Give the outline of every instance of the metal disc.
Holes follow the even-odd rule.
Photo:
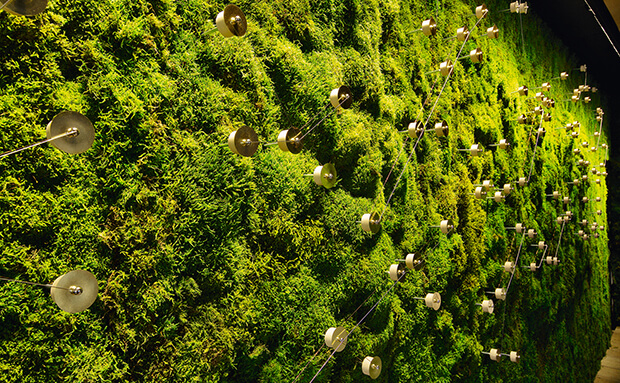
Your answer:
[[[440,229],[443,234],[449,234],[454,228],[454,226],[452,220],[442,220],[440,223]]]
[[[473,144],[470,148],[469,150],[471,155],[474,157],[478,157],[479,155],[483,150],[480,146],[479,144]]]
[[[15,15],[22,16],[33,16],[43,12],[46,8],[48,1],[46,0],[13,0],[3,8],[6,10],[6,11]],[[3,3],[7,1],[6,0],[3,1]]]
[[[519,363],[521,357],[520,356],[517,351],[514,351],[510,352],[510,361],[515,363]]]
[[[498,38],[499,34],[499,28],[495,25],[494,25],[486,29],[487,38],[492,39]]]
[[[483,180],[483,182],[481,186],[487,191],[489,191],[494,188],[494,186],[491,180]]]
[[[476,17],[479,19],[483,18],[488,13],[488,9],[486,5],[484,4],[481,5],[476,7],[475,12]]]
[[[54,117],[48,124],[46,130],[46,135],[48,139],[64,134],[70,129],[74,128],[78,130],[78,134],[74,136],[67,136],[50,142],[50,144],[60,150],[70,154],[79,154],[89,149],[92,145],[94,141],[94,128],[90,120],[80,113],[71,111],[63,111]]]
[[[377,212],[369,213],[363,215],[361,220],[361,224],[363,231],[370,232],[374,234],[378,232],[381,228],[381,224],[379,220],[379,216]]]
[[[495,361],[498,362],[501,360],[501,352],[497,349],[491,349],[489,353],[490,359]]]
[[[321,181],[322,179],[322,184],[325,188],[329,189],[335,186],[337,182],[337,173],[334,165],[330,163],[326,163],[326,164],[322,166],[320,173]]]
[[[549,256],[547,256],[546,258],[546,262],[549,266],[550,265],[553,263],[553,257]]]
[[[343,351],[346,346],[348,338],[347,337],[347,331],[342,327],[332,327],[327,330],[324,337],[325,339],[325,343],[329,348],[333,348],[337,352]]]
[[[235,131],[231,133],[228,138],[228,145],[231,150],[235,153],[241,155],[245,157],[249,157],[253,155],[257,150],[259,144],[257,135],[253,129],[247,126],[244,126]]]
[[[75,313],[83,311],[89,308],[95,302],[98,292],[98,282],[94,275],[88,271],[84,270],[74,270],[58,277],[53,283],[51,289],[51,297],[60,309],[69,313]],[[77,294],[66,289],[71,289],[77,287],[81,289],[81,293]]]
[[[497,203],[501,202],[504,198],[504,196],[501,191],[496,191],[493,198],[496,203]]]
[[[424,133],[424,128],[420,121],[416,120],[408,124],[408,133],[411,138],[417,138],[423,135]]]
[[[236,5],[228,4],[222,12],[220,12],[216,18],[216,25],[221,34],[225,37],[229,37],[236,36],[241,37],[247,32],[247,22],[244,14]]]
[[[434,19],[432,18],[425,20],[422,24],[422,28],[421,28],[424,35],[429,36],[433,35],[432,36],[436,35],[437,31],[437,25]]]
[[[435,132],[438,137],[447,137],[449,133],[449,128],[447,122],[444,120],[435,124],[434,129]]]
[[[483,312],[490,313],[488,314],[492,314],[494,310],[494,304],[493,300],[483,300],[482,304]]]
[[[419,270],[423,267],[423,263],[422,260],[418,259],[419,258],[417,254],[413,253],[408,253],[405,259],[405,265],[410,269]]]
[[[507,196],[508,195],[510,194],[513,189],[510,183],[506,184],[504,184],[502,193]]]
[[[453,64],[451,60],[446,60],[440,64],[440,72],[443,77],[448,76],[453,68]]]
[[[466,40],[470,33],[467,26],[463,26],[463,27],[457,29],[457,40],[460,41],[464,41]]]
[[[523,224],[522,223],[518,223],[515,225],[515,229],[517,233],[522,233],[525,228]]]
[[[371,377],[371,379],[376,379],[380,375],[382,367],[382,362],[379,357],[375,357],[367,356],[362,363],[362,373]]]
[[[286,152],[290,152],[293,154],[298,154],[302,150],[303,146],[301,139],[301,131],[297,128],[293,127],[289,129],[281,131],[278,137],[278,145],[280,149]]]
[[[348,109],[352,104],[353,100],[352,95],[350,89],[346,86],[343,85],[338,88],[333,89],[330,94],[330,101],[333,107],[336,108],[342,107],[344,109]]]
[[[397,263],[399,264],[392,264],[389,269],[388,271],[390,279],[395,282],[402,281],[402,275],[404,271],[404,267],[402,263]]]
[[[473,63],[477,63],[482,62],[483,58],[483,53],[480,48],[475,48],[474,50],[470,51],[470,58]]]
[[[425,303],[427,307],[432,308],[436,311],[440,308],[441,304],[441,298],[440,293],[436,292],[434,293],[430,293],[425,296]]]
[[[496,299],[505,300],[506,298],[506,290],[503,288],[496,288],[494,292],[495,296]]]

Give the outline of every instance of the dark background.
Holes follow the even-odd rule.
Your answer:
[[[607,166],[608,204],[607,208],[608,216],[610,257],[609,264],[611,289],[612,323],[613,328],[620,323],[620,285],[614,282],[620,279],[620,257],[617,246],[620,242],[620,218],[619,191],[620,183],[618,179],[619,166],[617,149],[620,138],[620,119],[618,109],[620,105],[620,58],[593,15],[591,8],[616,47],[620,51],[620,34],[615,22],[603,0],[566,0],[545,0],[530,3],[530,11],[536,12],[557,34],[578,58],[580,62],[587,65],[588,83],[598,87],[608,96],[608,105],[603,105],[605,126],[607,127],[610,139],[610,159]]]

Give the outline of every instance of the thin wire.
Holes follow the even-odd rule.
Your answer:
[[[308,126],[310,123],[316,119],[318,115],[319,115],[323,112],[330,106],[331,102],[328,102],[323,108],[309,119],[300,129],[301,130]]]
[[[328,358],[310,381],[309,383],[312,383],[321,372],[327,364],[330,361],[337,351],[339,347],[350,335],[366,318],[379,304],[387,295],[389,293],[393,290],[396,285],[404,276],[408,272],[403,272],[402,274],[383,295],[364,316],[348,333],[340,342],[337,346],[335,346],[333,351]]]
[[[398,160],[409,139],[409,138],[408,134],[407,136],[403,142],[400,149],[398,154],[388,174],[383,182],[383,186],[385,187],[393,170],[398,162]],[[415,120],[413,121],[418,121],[418,118],[419,120],[421,114],[423,114],[424,108],[427,103],[432,95],[432,93],[438,81],[438,79],[436,79],[432,86],[428,96],[427,98],[422,105],[422,108],[418,113]]]
[[[600,22],[594,11],[591,7],[587,0],[584,0],[584,1],[588,7],[590,12],[592,13],[595,19],[606,36],[615,51],[620,58],[620,53],[616,47],[613,43],[609,35]]]
[[[68,288],[58,286],[54,286],[50,284],[42,284],[33,282],[25,281],[14,279],[4,277],[0,277],[0,280],[7,281],[17,282],[18,283],[31,285],[45,287],[51,288],[55,288],[67,290],[71,290]]]
[[[293,382],[294,383],[295,383],[310,363],[316,356],[323,348],[324,348],[325,344],[324,342],[321,347],[319,349],[306,364],[302,369]],[[370,298],[376,294],[377,290],[376,290],[368,296],[358,307],[356,310],[343,320],[345,322],[353,316]]]
[[[544,250],[538,265],[537,264],[537,268],[541,268],[539,267],[541,266],[546,254],[547,250],[548,250],[548,246],[545,246],[545,250]]]
[[[402,176],[406,170],[407,166],[411,159],[414,153],[417,146],[424,134],[420,134],[416,141],[406,162],[401,173],[400,174],[391,193],[381,214],[379,221],[381,221],[383,217],[396,190],[398,186]]]
[[[601,116],[601,119],[599,129],[599,136],[597,138],[597,142],[596,147],[598,148],[600,141],[600,139],[602,131],[603,116]]]
[[[310,128],[308,132],[303,135],[300,140],[302,140],[328,117],[332,114],[337,111],[340,106],[346,101],[347,101],[350,96],[345,96],[342,101],[338,104],[338,108],[335,108],[330,112],[326,115],[318,122],[311,128]],[[329,103],[328,106],[330,105]]]
[[[325,347],[325,343],[322,344],[322,345],[315,353],[312,357],[306,364],[295,378],[293,382],[291,383],[296,383],[299,378],[305,370],[307,367],[321,350]]]
[[[28,149],[33,148],[40,145],[65,137],[69,135],[73,135],[77,132],[74,130],[69,130],[69,131],[54,137],[40,141],[30,145],[17,149],[7,152],[0,154],[0,158],[2,158],[22,151]]]
[[[507,294],[510,288],[511,283],[513,279],[515,271],[516,271],[520,254],[525,236],[525,231],[522,235],[522,238],[520,243],[518,252],[515,260],[515,264],[513,269],[511,275],[508,285],[506,289],[506,294]]]
[[[557,252],[558,254],[559,246],[562,238],[563,228],[564,230],[565,221],[563,220],[558,242],[556,249],[556,251],[554,255],[554,257],[557,257]]]
[[[390,201],[395,192],[404,173],[411,159],[420,140],[424,134],[420,134],[403,168],[391,193],[381,214],[380,219],[381,220],[386,211],[389,206]],[[423,130],[426,130],[427,125],[430,120],[441,97],[449,79],[454,70],[454,66],[452,66],[447,76],[437,97],[433,106],[430,111],[428,116],[423,126]],[[466,44],[469,40],[471,33],[466,36],[466,37],[457,54],[455,61],[458,60]],[[472,29],[472,32],[477,28],[482,19],[479,19],[476,23]]]
[[[14,0],[7,0],[4,4],[3,3],[1,7],[0,5],[0,10],[4,9],[4,7],[11,3]]]
[[[299,373],[296,377],[294,381],[291,383],[295,383],[299,378],[305,370],[310,363],[316,356],[323,348],[324,348],[325,344],[324,342],[321,347],[319,349],[306,364]],[[345,322],[353,316],[370,298],[376,294],[377,290],[376,290],[368,296],[357,308],[356,310],[343,320]]]
[[[534,150],[532,157],[530,169],[527,182],[529,184],[532,172],[533,172],[534,161],[536,152],[537,149],[540,136],[540,132],[538,130],[536,142]],[[541,115],[541,120],[539,126],[539,128],[542,127],[542,121],[544,113],[544,111],[543,110],[543,115]]]

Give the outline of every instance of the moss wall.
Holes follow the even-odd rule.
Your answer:
[[[477,38],[466,43],[464,53],[478,46],[485,52],[483,64],[460,60],[436,103],[444,77],[427,73],[458,52],[462,43],[448,39],[463,24],[473,28],[475,2],[458,0],[429,1],[277,0],[237,3],[249,20],[249,32],[241,39],[208,33],[225,3],[190,0],[170,1],[76,0],[71,3],[51,1],[45,12],[32,18],[0,13],[0,142],[7,151],[43,138],[45,124],[62,110],[76,110],[93,120],[97,137],[91,150],[75,157],[46,146],[0,160],[0,269],[5,276],[46,283],[72,269],[88,269],[100,279],[98,301],[86,312],[67,315],[55,306],[46,290],[10,283],[0,285],[0,373],[4,381],[26,382],[165,381],[309,381],[331,354],[321,338],[329,326],[352,328],[381,300],[350,337],[346,348],[327,363],[316,382],[358,382],[370,379],[361,373],[361,360],[369,355],[382,357],[383,371],[378,381],[402,382],[499,381],[547,382],[592,380],[610,341],[607,231],[599,230],[600,238],[584,241],[575,235],[583,218],[606,225],[606,184],[589,181],[574,187],[565,183],[589,171],[577,166],[572,150],[585,141],[594,146],[595,106],[605,107],[604,94],[594,93],[590,104],[563,102],[583,79],[573,58],[536,16],[499,13],[509,2],[487,1],[490,12],[473,34],[496,23],[500,30],[499,39]],[[330,114],[305,138],[303,151],[297,156],[266,145],[248,159],[233,154],[225,145],[228,134],[246,124],[264,141],[274,141],[281,130],[304,125],[327,105],[330,90],[343,84],[351,87],[353,107]],[[499,266],[516,257],[522,237],[503,228],[519,222],[538,231],[538,238],[524,241],[519,267],[535,261],[542,254],[529,245],[543,239],[561,260],[561,267],[544,266],[534,273],[518,267],[506,301],[497,301],[494,315],[483,314],[478,306],[489,289],[508,285],[509,276]],[[537,124],[520,125],[514,120],[540,103],[512,93],[522,84],[533,88],[548,80],[556,106],[533,158]],[[474,185],[489,178],[498,186],[528,175],[532,163],[531,183],[517,188],[501,203],[474,199]],[[432,124],[445,119],[451,130],[447,139],[427,133],[415,150],[400,131],[417,118]],[[427,264],[394,287],[385,272],[391,263],[411,252],[423,253]],[[327,191],[302,175],[329,161],[338,169],[339,185]],[[521,364],[492,362],[480,353],[493,347],[522,353]],[[372,210],[384,211],[380,233],[366,234],[356,221]],[[435,291],[442,293],[442,308],[435,312],[414,298]],[[440,28],[432,39],[414,31],[431,16]],[[553,220],[568,208],[576,214],[559,240],[560,226]],[[578,140],[555,128],[576,120],[582,124]],[[429,226],[451,218],[457,228],[449,237]],[[583,148],[583,157],[598,168],[606,153]],[[457,150],[476,143],[487,147],[479,158]],[[572,199],[568,206],[544,196],[555,189]],[[512,144],[507,151],[489,147],[504,137]],[[582,196],[603,198],[601,203],[578,203]],[[567,69],[571,74],[568,81],[550,80]]]

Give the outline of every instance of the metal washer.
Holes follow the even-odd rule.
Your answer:
[[[80,113],[71,111],[63,111],[54,117],[48,124],[46,128],[47,140],[66,133],[68,130],[74,128],[78,130],[78,134],[74,136],[67,136],[50,142],[51,145],[60,150],[70,154],[78,154],[84,152],[90,148],[94,141],[94,128],[90,120]]]

